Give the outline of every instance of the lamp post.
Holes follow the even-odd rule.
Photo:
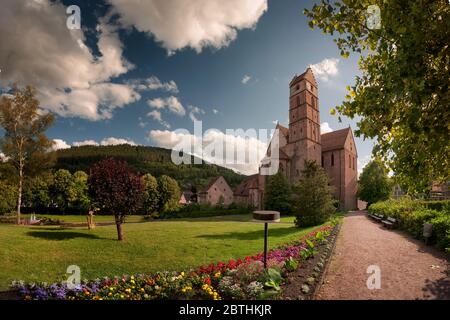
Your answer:
[[[267,254],[268,234],[268,224],[271,223],[276,223],[280,222],[280,213],[276,211],[254,211],[253,214],[253,221],[256,222],[260,223],[264,223],[264,268],[267,269]]]

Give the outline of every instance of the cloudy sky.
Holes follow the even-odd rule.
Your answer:
[[[316,30],[309,30],[302,9],[313,6],[311,1],[289,0],[115,0],[93,1],[3,0],[0,15],[0,91],[7,92],[13,82],[36,85],[42,107],[57,114],[57,122],[48,132],[58,148],[85,145],[105,145],[125,143],[171,147],[180,139],[177,129],[183,128],[192,133],[194,119],[203,121],[203,130],[212,129],[204,135],[204,142],[214,141],[220,138],[235,143],[237,148],[265,150],[264,139],[257,139],[250,144],[240,137],[226,135],[226,129],[272,129],[277,121],[287,126],[288,112],[288,84],[294,75],[302,73],[308,66],[312,66],[319,84],[321,118],[323,132],[351,126],[355,130],[356,121],[345,118],[339,123],[336,116],[331,116],[328,111],[343,100],[346,85],[352,85],[358,72],[357,55],[343,60],[331,38]],[[67,27],[69,5],[77,5],[81,10],[81,30],[72,30]],[[370,158],[372,142],[357,138],[360,167]],[[257,167],[257,163],[237,169],[251,174]]]

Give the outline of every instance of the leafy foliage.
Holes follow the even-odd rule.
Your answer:
[[[187,165],[175,165],[171,159],[171,150],[156,147],[121,145],[117,146],[91,146],[73,147],[69,149],[59,150],[55,152],[57,160],[55,167],[57,169],[66,169],[72,172],[79,170],[88,171],[93,164],[110,157],[125,161],[137,172],[143,175],[149,173],[157,178],[163,175],[169,176],[175,179],[183,190],[189,190],[193,187],[200,190],[207,186],[211,179],[218,176],[223,176],[233,189],[247,177],[239,174],[229,169],[208,163]]]
[[[350,117],[360,116],[359,129],[354,134],[377,139],[377,145],[374,151],[383,158],[410,192],[424,192],[432,180],[446,181],[450,179],[450,127],[450,79],[449,75],[450,57],[450,7],[447,0],[406,1],[400,0],[380,1],[341,0],[337,1],[322,0],[320,4],[315,4],[311,10],[305,10],[311,28],[317,27],[327,34],[334,35],[336,43],[343,57],[347,57],[351,51],[360,54],[359,64],[362,75],[357,77],[355,85],[347,87],[349,93],[343,103],[336,108],[342,115]],[[367,28],[367,9],[369,5],[376,5],[380,8],[381,20],[381,29]]]
[[[110,212],[114,214],[118,233],[118,240],[123,240],[123,236],[121,226],[125,220],[125,216],[132,212],[137,211],[141,208],[142,202],[143,186],[140,177],[133,173],[132,169],[126,162],[110,158],[102,161],[94,165],[91,169],[88,183],[89,185],[89,193],[93,201]]]
[[[369,206],[368,211],[374,214],[380,214],[386,217],[391,217],[396,219],[400,228],[407,231],[415,237],[419,239],[423,239],[423,223],[429,223],[433,225],[433,236],[431,240],[436,243],[439,248],[443,249],[450,248],[450,238],[447,236],[450,231],[450,214],[445,210],[439,211],[426,208],[426,203],[423,201],[418,201],[407,198],[405,198],[398,200],[388,200],[375,203]]]
[[[388,199],[391,192],[391,188],[386,168],[382,162],[378,159],[374,159],[365,166],[360,176],[358,183],[358,197],[362,200],[368,202],[368,205],[379,201],[383,201]]]
[[[159,196],[158,183],[157,179],[150,174],[146,174],[141,177],[142,183],[144,188],[143,203],[143,207],[145,214],[151,214],[155,212],[158,208]]]
[[[295,222],[298,227],[318,225],[326,221],[335,210],[333,203],[333,195],[332,197],[333,188],[329,186],[329,179],[324,169],[318,166],[315,161],[305,161],[305,170],[302,170],[302,179],[292,187],[293,191],[293,196],[292,207],[296,218]]]
[[[278,211],[282,213],[289,213],[291,204],[291,189],[288,181],[286,177],[280,170],[277,174],[268,177],[268,179],[265,190],[264,199],[264,205],[266,210],[271,210]]]
[[[179,187],[177,181],[168,176],[164,175],[158,179],[158,186],[159,202],[158,207],[160,212],[166,211],[170,211],[174,210],[178,207],[181,194],[180,188]]]
[[[13,186],[8,184],[6,181],[0,180],[0,214],[9,214],[13,212],[16,205],[17,195],[17,188]]]
[[[34,171],[50,164],[52,159],[51,155],[47,152],[53,143],[45,136],[44,132],[50,127],[54,120],[52,114],[40,114],[39,101],[35,98],[36,94],[36,90],[30,86],[21,89],[14,85],[12,96],[3,95],[0,99],[0,125],[5,131],[4,137],[0,138],[0,148],[17,170],[18,175],[17,210],[17,222],[20,223],[20,212],[24,179],[25,173]]]

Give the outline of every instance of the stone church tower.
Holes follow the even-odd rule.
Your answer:
[[[291,183],[297,182],[299,180],[306,160],[313,160],[320,164],[321,162],[321,146],[320,119],[317,83],[311,70],[309,67],[302,75],[294,77],[290,84],[289,111],[289,148],[288,152],[291,158],[289,179]]]
[[[350,127],[321,134],[318,94],[318,86],[311,69],[309,67],[303,74],[294,76],[289,85],[289,127],[287,128],[278,123],[276,127],[279,131],[279,140],[278,169],[286,176],[290,183],[294,183],[300,180],[305,161],[313,160],[324,168],[330,180],[330,184],[334,187],[334,198],[339,201],[341,210],[349,210],[357,208],[357,151],[352,131]],[[258,174],[249,177],[238,186],[234,193],[235,202],[244,202],[259,209],[263,209],[266,176]],[[269,145],[266,156],[270,163],[264,162],[262,166],[270,164],[271,149]]]

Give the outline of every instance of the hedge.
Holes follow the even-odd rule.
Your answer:
[[[386,217],[391,217],[396,219],[400,228],[406,231],[416,238],[423,240],[423,223],[429,223],[433,225],[433,234],[431,242],[436,244],[440,249],[444,249],[450,252],[450,214],[448,211],[448,201],[417,201],[406,198],[398,200],[389,200],[375,203],[369,206],[369,212],[375,214],[381,214]],[[441,210],[432,209],[430,208],[438,208]]]
[[[245,205],[230,204],[232,205],[226,207],[218,205],[214,206],[209,204],[202,204],[194,203],[184,206],[182,206],[175,210],[161,212],[152,214],[152,217],[156,219],[186,218],[193,218],[208,217],[228,215],[249,214],[253,209]]]

